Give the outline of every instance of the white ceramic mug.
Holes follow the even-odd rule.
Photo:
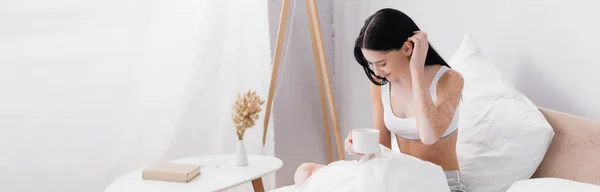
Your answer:
[[[373,129],[353,129],[352,132],[352,145],[353,149],[356,153],[367,154],[373,154],[379,151],[379,137],[380,135],[379,130]]]

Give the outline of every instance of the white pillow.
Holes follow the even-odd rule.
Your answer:
[[[552,192],[564,192],[568,191],[585,192],[600,192],[600,186],[591,184],[573,181],[564,179],[554,178],[537,178],[533,179],[519,181],[515,183],[509,188],[507,192],[533,192],[537,191]]]
[[[546,152],[554,134],[553,130],[542,114],[534,104],[507,82],[491,62],[485,58],[467,33],[463,38],[459,48],[449,63],[451,67],[462,74],[465,82],[460,112],[457,152],[461,173],[469,191],[480,192],[504,192],[516,181],[530,178],[538,167]]]

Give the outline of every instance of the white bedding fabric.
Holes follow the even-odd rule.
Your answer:
[[[580,192],[600,192],[600,186],[563,179],[555,178],[535,178],[537,179],[522,180],[514,183],[506,192],[532,192],[536,191],[553,192],[565,192],[569,191]]]
[[[382,191],[440,192],[449,192],[448,186],[445,175],[441,167],[432,163],[424,161],[414,157],[393,151],[382,146],[382,153],[375,158],[369,160],[362,164],[357,161],[337,161],[330,164],[315,173],[300,187],[289,186],[270,191],[273,192],[301,192],[324,191],[334,192],[338,191],[342,192]]]

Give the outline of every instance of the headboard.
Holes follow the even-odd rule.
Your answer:
[[[600,122],[548,109],[540,108],[541,111],[554,130],[555,134],[547,152],[543,160],[535,173],[532,178],[550,177],[561,178],[593,184],[600,185]]]

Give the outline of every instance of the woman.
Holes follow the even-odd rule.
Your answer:
[[[456,71],[452,70],[436,51],[429,45],[426,33],[421,31],[410,17],[399,11],[392,9],[381,9],[366,20],[355,42],[354,55],[358,63],[363,67],[368,79],[372,82],[371,89],[371,95],[374,127],[380,131],[380,144],[391,149],[391,134],[395,134],[398,146],[401,152],[441,166],[445,173],[449,187],[452,192],[461,191],[467,191],[461,180],[456,152],[458,108],[463,87],[463,77]],[[294,179],[297,185],[303,184],[310,175],[325,166],[312,163],[305,163],[297,169]],[[345,142],[345,148],[348,153],[355,155],[359,155],[352,150],[352,136],[350,132]]]

